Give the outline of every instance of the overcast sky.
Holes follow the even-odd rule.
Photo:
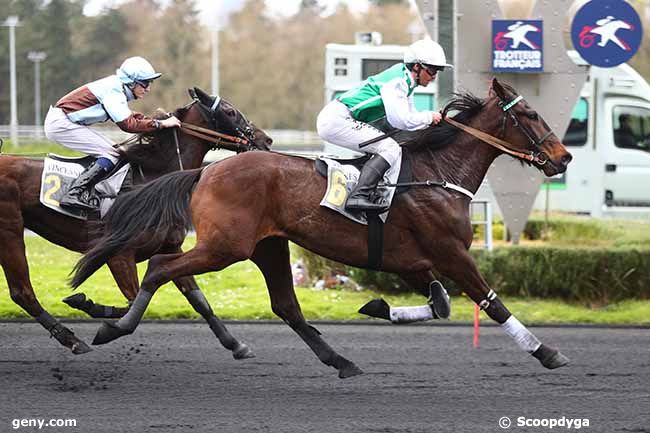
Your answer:
[[[246,0],[196,0],[197,5],[201,13],[201,18],[203,22],[207,24],[211,23],[220,6],[223,15],[238,9],[244,4]],[[270,10],[275,14],[288,16],[294,14],[297,10],[301,0],[265,0]],[[368,4],[367,0],[319,0],[320,4],[326,7],[326,12],[332,11],[339,2],[347,3],[352,10],[357,11],[366,9]],[[85,9],[85,13],[92,15],[97,13],[104,7],[109,7],[123,2],[126,0],[89,0]]]

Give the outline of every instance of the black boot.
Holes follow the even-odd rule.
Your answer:
[[[89,202],[93,197],[92,190],[97,183],[104,179],[109,172],[95,162],[89,166],[86,170],[81,173],[78,178],[74,180],[65,196],[60,201],[60,207],[69,207],[89,211],[97,210],[97,206]]]
[[[359,177],[358,183],[347,199],[345,205],[346,210],[361,211],[366,211],[382,213],[389,209],[389,204],[382,198],[375,199],[375,190],[379,182],[383,177],[384,174],[390,167],[389,163],[382,157],[376,154],[362,167]]]

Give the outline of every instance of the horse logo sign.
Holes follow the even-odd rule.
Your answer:
[[[543,23],[539,20],[493,20],[492,27],[493,42],[492,47],[492,71],[497,72],[543,72]]]
[[[639,48],[642,38],[642,26],[639,16],[630,4],[623,0],[600,0],[586,3],[576,14],[572,22],[571,31],[573,46],[586,61],[593,65],[603,67],[614,67],[629,60]]]

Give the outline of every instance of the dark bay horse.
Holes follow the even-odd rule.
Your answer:
[[[117,322],[103,322],[93,343],[102,344],[133,332],[154,293],[164,283],[181,277],[220,270],[238,261],[250,259],[259,267],[265,278],[274,312],[296,332],[325,364],[337,369],[341,378],[362,373],[357,366],[337,353],[304,318],[294,291],[290,266],[288,240],[325,257],[357,267],[365,267],[368,262],[368,228],[318,205],[326,190],[326,180],[317,173],[311,160],[268,152],[253,152],[239,155],[203,171],[197,170],[171,174],[117,200],[104,222],[106,235],[78,262],[72,283],[76,287],[115,254],[138,245],[143,241],[141,235],[167,237],[169,232],[187,224],[190,217],[197,234],[197,245],[188,252],[152,256],[132,309]],[[415,289],[424,292],[437,272],[452,279],[525,350],[532,354],[548,369],[566,365],[568,359],[557,350],[543,344],[512,315],[482,277],[468,251],[473,238],[469,210],[470,198],[456,190],[433,187],[414,188],[395,198],[385,226],[382,270],[398,274]],[[445,122],[420,133],[405,150],[410,158],[414,180],[447,181],[473,192],[478,189],[492,161],[503,152],[515,155],[551,176],[565,171],[572,157],[539,115],[511,88],[493,79],[488,98],[480,99],[469,94],[459,95],[446,106],[443,112],[459,111],[452,119],[498,138],[509,146],[499,149]],[[156,206],[142,206],[155,198]]]
[[[39,199],[43,161],[0,154],[0,264],[4,271],[12,300],[38,321],[63,345],[69,348],[76,354],[88,352],[90,348],[42,308],[35,295],[30,280],[23,236],[24,229],[30,229],[49,241],[73,251],[82,252],[88,249],[92,238],[91,223],[58,213],[42,205]],[[124,146],[123,156],[133,166],[133,184],[141,184],[179,169],[200,167],[205,155],[216,143],[189,134],[182,128],[174,139],[175,130],[163,130],[141,135],[136,143]],[[232,104],[222,99],[214,109],[215,99],[196,88],[189,92],[194,101],[174,113],[184,124],[232,135],[248,142],[247,146],[266,150],[272,141],[265,133],[254,126]],[[136,263],[163,251],[179,252],[185,233],[181,231],[146,247],[124,251],[106,262],[118,286],[128,301],[133,301],[139,286]],[[231,350],[236,358],[253,356],[251,351],[232,337],[213,313],[193,277],[182,277],[173,281],[194,307],[207,321],[224,346]],[[81,294],[67,301],[95,317],[121,317],[129,309],[106,307],[94,304]]]

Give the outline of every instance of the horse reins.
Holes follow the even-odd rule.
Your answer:
[[[548,157],[543,151],[535,152],[523,152],[516,149],[506,141],[490,135],[484,132],[458,122],[451,118],[446,117],[444,121],[494,147],[505,153],[524,160],[535,163],[541,166],[548,162]],[[505,127],[505,113],[509,114],[513,120],[515,126],[523,132],[524,134],[537,148],[554,133],[550,130],[540,139],[534,139],[532,133],[519,122],[517,116],[510,110],[524,98],[520,95],[508,103],[500,106],[504,112],[504,129]]]
[[[225,147],[228,145],[235,145],[236,149],[240,149],[240,145],[248,145],[249,141],[245,139],[220,133],[212,130],[196,126],[182,121],[180,129],[185,133],[207,141],[213,143],[213,149],[223,147],[229,150],[236,150]]]

